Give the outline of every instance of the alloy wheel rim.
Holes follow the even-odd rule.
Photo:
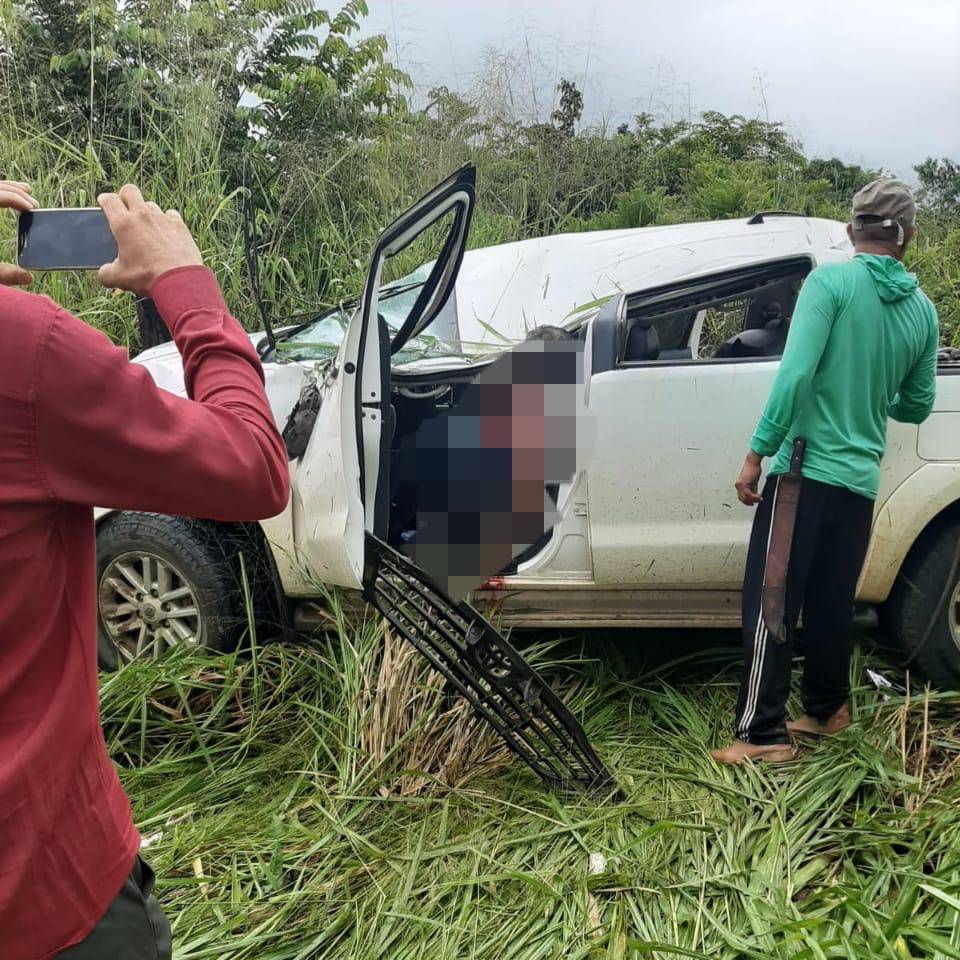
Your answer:
[[[157,555],[143,551],[133,551],[118,556],[109,563],[101,576],[98,589],[98,610],[101,624],[125,663],[142,656],[157,657],[170,647],[183,645],[196,646],[202,644],[202,626],[199,607],[193,586],[175,565]]]
[[[960,580],[953,589],[948,606],[948,621],[951,637],[955,646],[960,652]]]

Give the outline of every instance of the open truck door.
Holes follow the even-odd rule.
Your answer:
[[[360,590],[398,634],[410,642],[447,681],[449,689],[467,698],[478,716],[493,727],[508,747],[531,767],[543,781],[555,787],[613,789],[612,778],[587,741],[582,728],[563,703],[516,650],[471,605],[454,602],[431,578],[386,542],[389,525],[389,468],[393,415],[391,405],[390,358],[437,319],[452,292],[464,252],[475,199],[475,168],[466,166],[435,188],[385,230],[375,246],[360,305],[348,324],[338,355],[319,374],[315,402],[320,402],[312,432],[293,470],[293,518],[296,542],[311,573],[326,583]],[[431,237],[437,255],[407,314],[389,327],[378,310],[379,300],[392,289],[384,284],[384,266],[438,224],[443,228]]]
[[[337,355],[321,373],[317,385],[319,408],[310,437],[292,478],[294,535],[305,564],[323,583],[357,589],[363,586],[365,533],[385,538],[389,515],[389,451],[392,417],[390,402],[390,357],[412,338],[420,334],[440,312],[451,294],[464,251],[475,200],[475,169],[468,165],[440,184],[382,231],[373,252],[360,302],[349,323]],[[410,310],[394,332],[378,313],[385,265],[438,223],[445,228],[435,261]]]

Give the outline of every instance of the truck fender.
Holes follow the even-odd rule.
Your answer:
[[[293,540],[292,531],[291,508],[289,504],[276,516],[259,522],[265,545],[269,552],[274,575],[284,595],[293,596],[305,596],[317,594],[317,589],[314,583],[298,562],[296,549]],[[124,511],[113,508],[104,508],[96,507],[94,511],[95,527],[108,517]]]
[[[960,501],[960,463],[927,463],[909,476],[884,503],[875,516],[872,534],[858,588],[858,600],[870,603],[880,603],[886,600],[905,559],[921,532],[943,511]]]

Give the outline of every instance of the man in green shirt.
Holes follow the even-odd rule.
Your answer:
[[[881,178],[856,193],[848,232],[856,253],[851,261],[821,265],[807,277],[796,304],[781,365],[736,485],[740,501],[756,508],[744,579],[742,616],[745,659],[733,744],[711,754],[720,763],[791,758],[790,734],[828,734],[849,726],[849,634],[856,588],[869,540],[888,419],[919,425],[930,414],[934,403],[938,330],[935,308],[901,264],[905,248],[914,235],[916,204],[908,187],[900,181]],[[794,438],[805,438],[806,450],[786,584],[785,643],[770,635],[760,609],[763,579],[780,476],[788,471]],[[802,608],[804,623],[803,717],[795,723],[786,722],[793,630]],[[763,458],[773,457],[762,498],[757,492]]]

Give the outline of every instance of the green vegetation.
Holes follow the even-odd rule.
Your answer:
[[[160,878],[158,892],[173,921],[179,960],[303,960],[319,958],[790,957],[960,957],[960,793],[955,776],[960,739],[955,698],[890,698],[858,688],[858,727],[781,769],[718,770],[705,751],[727,734],[735,681],[729,655],[690,664],[645,673],[602,640],[535,651],[622,782],[627,799],[552,797],[441,695],[436,682],[372,623],[349,624],[334,603],[331,633],[313,644],[199,658],[184,651],[101,678],[104,727]],[[423,110],[409,108],[407,80],[387,63],[383,38],[357,40],[363,0],[328,15],[299,0],[22,0],[0,0],[0,172],[32,181],[43,205],[88,205],[98,191],[133,180],[160,204],[180,208],[238,315],[252,327],[258,322],[241,261],[241,166],[249,157],[257,205],[263,290],[275,319],[310,313],[357,293],[373,238],[401,208],[468,158],[479,166],[479,204],[471,243],[480,246],[546,233],[744,216],[766,207],[844,218],[851,193],[874,174],[836,159],[810,159],[778,123],[712,113],[679,122],[641,116],[615,130],[578,127],[583,97],[566,81],[549,124],[517,121],[496,85],[468,97],[437,88]],[[928,158],[917,169],[926,207],[912,263],[941,312],[945,342],[960,343],[960,173],[955,162]],[[36,284],[120,342],[137,346],[130,298],[101,291],[90,276],[51,275]],[[602,854],[606,867],[588,876],[588,855]],[[239,100],[244,89],[258,93],[260,104]]]
[[[727,735],[736,687],[735,661],[729,650],[651,669],[623,657],[622,639],[536,651],[597,747],[621,779],[627,799],[555,797],[468,721],[465,710],[445,707],[437,684],[392,642],[386,659],[376,623],[356,630],[334,608],[330,638],[300,649],[270,645],[253,654],[195,658],[182,654],[102,678],[103,715],[109,748],[119,764],[160,878],[159,895],[173,920],[178,959],[273,960],[300,958],[640,958],[907,958],[960,956],[960,787],[955,776],[960,738],[955,697],[890,699],[862,686],[855,695],[857,726],[836,740],[806,749],[800,762],[774,768],[720,769],[705,752]],[[590,854],[606,859],[599,874],[587,874]]]
[[[3,0],[0,4],[0,105],[5,120],[0,141],[0,171],[32,182],[43,205],[89,205],[98,191],[132,179],[162,205],[180,208],[243,321],[258,324],[243,270],[240,237],[240,172],[244,156],[251,161],[261,243],[262,286],[275,319],[312,312],[356,294],[374,237],[402,208],[465,160],[478,165],[479,201],[470,243],[481,246],[548,233],[746,216],[760,209],[788,209],[844,219],[852,192],[875,173],[834,159],[809,159],[779,123],[709,112],[685,120],[659,120],[645,113],[615,129],[578,126],[583,104],[581,93],[567,80],[560,84],[558,106],[547,124],[518,121],[510,107],[513,78],[492,69],[486,87],[466,96],[441,88],[430,91],[426,106],[415,111],[408,104],[409,81],[387,62],[383,37],[357,39],[366,3],[354,0],[329,15],[303,0],[196,0],[188,5],[162,0]],[[945,342],[960,343],[960,171],[954,160],[926,158],[916,169],[926,205],[911,263],[940,309]],[[38,283],[123,343],[134,338],[130,301],[100,293],[91,278],[48,277]]]

